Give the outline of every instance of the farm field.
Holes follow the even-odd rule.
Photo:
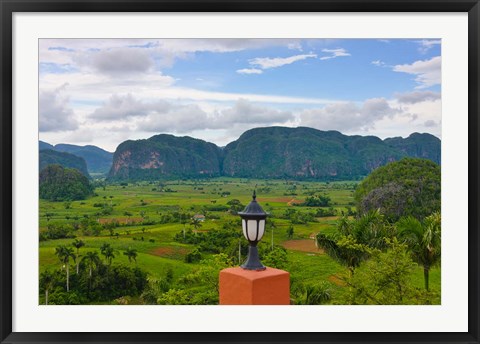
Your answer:
[[[75,239],[83,241],[85,245],[79,249],[79,260],[89,252],[98,251],[106,244],[113,248],[112,266],[119,264],[138,267],[147,273],[150,285],[168,279],[169,288],[164,289],[162,299],[165,303],[172,303],[168,296],[181,298],[187,295],[199,303],[215,303],[215,277],[222,265],[217,262],[219,252],[235,266],[246,258],[247,242],[243,237],[237,211],[241,211],[250,202],[253,189],[257,191],[257,200],[269,215],[266,232],[259,247],[262,263],[270,262],[291,273],[292,300],[301,296],[295,290],[304,285],[320,285],[331,296],[323,303],[337,304],[348,287],[342,280],[342,276],[348,273],[347,269],[315,245],[315,237],[318,233],[335,234],[339,216],[355,214],[353,195],[357,182],[316,182],[276,180],[258,180],[221,177],[207,180],[173,180],[169,181],[108,184],[96,181],[95,196],[82,201],[56,202],[40,200],[39,217],[39,272],[50,270],[64,270],[64,266],[56,254],[56,248],[62,245],[71,246]],[[207,234],[216,231],[227,231],[236,235],[235,239],[229,239],[229,247],[208,247]],[[430,290],[437,296],[432,303],[440,304],[440,268],[436,267],[430,270]],[[310,195],[322,195],[330,200],[328,206],[322,207],[298,206]],[[424,283],[423,268],[416,266],[410,280],[412,286],[421,289]],[[114,304],[137,304],[145,302],[139,297],[126,297],[107,302]],[[137,254],[134,260],[124,253],[133,249]],[[45,294],[39,291],[39,304],[45,304]],[[70,274],[75,275],[75,263],[71,263]],[[279,254],[269,254],[273,246]],[[200,218],[195,223],[190,220],[194,217]]]

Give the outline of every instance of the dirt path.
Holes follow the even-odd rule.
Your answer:
[[[290,240],[283,243],[283,246],[287,249],[305,252],[316,253],[322,254],[324,253],[323,249],[318,249],[315,245],[315,244],[314,240],[310,239],[302,239],[300,240]]]

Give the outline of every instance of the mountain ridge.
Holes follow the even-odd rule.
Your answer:
[[[376,168],[405,157],[415,157],[428,159],[440,164],[441,152],[441,141],[433,135],[426,133],[413,133],[406,138],[396,137],[383,140],[375,136],[345,135],[338,131],[324,131],[306,127],[295,128],[274,126],[247,130],[236,140],[221,148],[212,143],[187,136],[182,137],[165,134],[155,135],[147,139],[126,141],[120,144],[114,154],[112,166],[108,175],[109,180],[150,180],[159,178],[204,177],[224,176],[260,178],[286,178],[327,180],[348,179],[358,179],[368,174]]]
[[[99,173],[104,174],[108,173],[111,167],[113,159],[113,153],[107,151],[97,146],[93,145],[88,145],[82,146],[62,143],[54,145],[48,143],[43,141],[39,141],[39,150],[49,149],[55,151],[68,153],[84,159],[87,165],[88,173]]]

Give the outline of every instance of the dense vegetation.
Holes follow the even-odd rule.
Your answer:
[[[289,271],[291,278],[291,299],[294,304],[440,304],[440,214],[434,213],[422,218],[403,216],[395,222],[377,210],[357,213],[354,196],[358,181],[332,182],[223,178],[161,180],[130,183],[124,182],[111,183],[100,180],[95,181],[95,195],[85,200],[56,202],[40,200],[40,304],[218,304],[218,273],[222,268],[239,265],[246,259],[247,243],[242,234],[238,213],[251,199],[251,192],[256,187],[259,201],[269,214],[265,235],[259,246],[260,258],[265,265]]]
[[[129,266],[125,264],[112,264],[116,251],[108,244],[103,245],[100,250],[86,252],[82,257],[79,252],[81,247],[86,246],[82,240],[76,240],[68,246],[62,244],[54,249],[60,265],[60,270],[49,269],[42,272],[40,276],[40,288],[45,304],[80,304],[110,302],[115,301],[120,304],[124,295],[138,296],[143,292],[148,282],[146,273],[136,266]],[[130,251],[129,260],[132,264],[131,257],[135,257],[135,251]],[[76,269],[71,269],[70,263],[76,264]]]
[[[49,165],[55,164],[63,166],[63,167],[76,169],[89,179],[90,177],[88,172],[86,163],[84,159],[75,155],[69,153],[54,151],[55,150],[46,149],[39,152],[39,170],[41,171]]]
[[[373,172],[360,183],[355,193],[356,205],[359,213],[362,214],[377,209],[391,221],[396,221],[402,216],[412,216],[418,219],[422,219],[431,214],[440,210],[440,197],[441,189],[440,166],[426,159],[405,158],[401,160],[379,168]]]
[[[213,144],[188,137],[176,137],[169,135],[157,135],[147,140],[127,141],[121,144],[115,153],[112,168],[109,174],[109,180],[154,180],[160,178],[199,177],[223,175],[233,177],[260,178],[293,178],[299,180],[359,180],[378,167],[407,156],[426,158],[440,164],[440,140],[432,135],[416,133],[405,139],[397,138],[383,140],[373,136],[348,136],[336,131],[324,131],[303,127],[296,128],[276,127],[249,129],[237,140],[230,143],[223,150]]]
[[[94,188],[93,187],[87,178],[76,169],[70,168],[65,168],[60,165],[52,164],[41,170],[39,180],[39,198],[52,201],[64,201],[81,200],[93,195]]]

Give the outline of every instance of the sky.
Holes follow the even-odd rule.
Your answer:
[[[433,38],[412,39],[161,39],[39,39],[39,139],[52,144],[65,143],[81,145],[95,145],[112,152],[125,140],[145,139],[160,133],[195,137],[223,146],[236,139],[248,129],[275,125],[293,127],[306,126],[322,130],[336,130],[348,135],[374,135],[383,138],[409,135],[414,132],[429,133],[441,138],[441,40]]]

